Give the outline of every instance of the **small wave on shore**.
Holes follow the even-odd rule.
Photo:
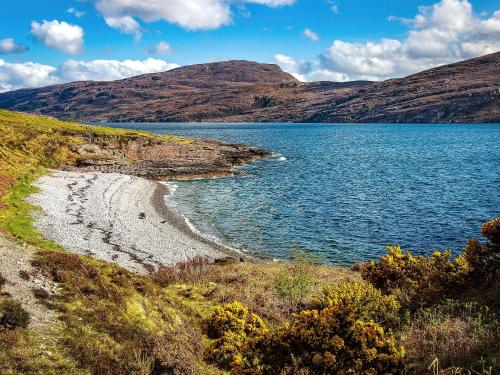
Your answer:
[[[278,160],[279,161],[286,161],[289,159],[282,154],[280,153],[274,153],[273,152],[272,157]]]
[[[164,196],[164,202],[168,209],[169,209],[184,222],[187,228],[194,234],[206,240],[231,251],[240,253],[243,252],[247,252],[243,247],[229,242],[216,233],[216,230],[207,223],[203,223],[196,225],[189,217],[195,216],[192,210],[194,210],[185,203],[180,204],[175,198],[176,193],[180,187],[177,183],[169,181],[161,182],[161,184],[167,187],[169,193]]]

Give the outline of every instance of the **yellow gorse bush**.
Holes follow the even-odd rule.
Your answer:
[[[247,339],[259,336],[267,332],[267,327],[261,318],[255,314],[249,313],[248,309],[239,302],[236,301],[224,306],[217,306],[211,316],[203,321],[204,332],[211,338],[215,340],[207,351],[206,358],[210,361],[216,363],[223,368],[229,368],[243,344]]]
[[[207,319],[206,331],[213,338],[218,338],[210,348],[208,354],[209,359],[226,369],[230,368],[233,374],[260,374],[297,373],[303,371],[311,373],[360,374],[397,373],[402,367],[403,349],[398,346],[392,332],[383,328],[381,323],[389,321],[398,309],[397,301],[392,297],[386,296],[366,282],[342,283],[335,287],[325,289],[313,302],[316,309],[305,310],[295,314],[294,319],[272,331],[263,328],[261,321],[238,302],[217,308],[213,315]]]
[[[482,244],[476,239],[470,239],[467,243],[465,250],[455,261],[459,270],[462,280],[467,281],[480,281],[484,283],[490,283],[498,279],[500,266],[500,217],[483,224],[481,232],[490,242]]]
[[[276,374],[285,371],[289,373],[297,373],[304,371],[314,374],[319,373],[346,374],[360,374],[399,373],[403,366],[403,349],[397,345],[395,338],[376,322],[357,319],[355,315],[339,306],[331,306],[320,311],[314,310],[306,310],[298,313],[292,323],[284,325],[274,332],[269,333],[250,341],[242,347],[242,352],[238,362],[233,363],[232,372],[236,374]]]
[[[397,318],[397,313],[400,306],[394,296],[390,295],[385,295],[368,282],[359,281],[361,282],[344,282],[335,286],[328,286],[324,288],[321,294],[313,298],[310,308],[320,311],[325,308],[333,306],[339,306],[346,310],[350,310],[352,314],[356,316],[360,319],[371,320],[388,325],[392,325]]]
[[[371,261],[362,268],[362,277],[387,294],[391,293],[395,294],[402,305],[411,309],[430,305],[437,301],[461,292],[477,282],[488,285],[498,280],[500,260],[500,217],[485,223],[482,227],[482,233],[489,241],[483,244],[476,239],[469,240],[463,253],[454,260],[450,259],[451,255],[450,251],[441,252],[437,251],[429,256],[414,256],[409,252],[403,252],[400,247],[388,247],[388,254],[384,255],[378,262]]]
[[[500,217],[495,219],[487,222],[482,225],[482,229],[481,233],[486,237],[487,237],[492,244],[496,245],[500,245]]]
[[[262,319],[255,314],[249,313],[248,309],[239,302],[235,301],[235,302],[222,306],[216,306],[213,315],[203,322],[205,332],[210,338],[217,339],[221,338],[226,332],[233,332],[240,333],[251,336],[258,334],[267,329]]]

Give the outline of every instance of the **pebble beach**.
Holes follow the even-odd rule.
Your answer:
[[[164,266],[170,266],[197,256],[205,256],[212,259],[228,256],[227,250],[190,232],[182,219],[172,214],[164,204],[164,197],[168,192],[168,188],[158,182],[132,176],[115,173],[90,173],[55,171],[50,175],[41,177],[36,183],[39,192],[29,197],[28,202],[42,209],[35,214],[34,226],[47,238],[73,252],[92,256],[99,259],[116,262],[134,272],[147,273]]]

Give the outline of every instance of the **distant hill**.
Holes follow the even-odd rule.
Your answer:
[[[357,91],[336,101],[323,101],[315,115],[309,120],[319,122],[323,121],[334,122],[387,122],[391,123],[428,122],[500,122],[500,52],[493,54],[431,69],[402,79],[393,79],[373,84]]]
[[[428,70],[405,78],[376,82],[360,81],[340,83],[330,82],[318,82],[302,83],[275,65],[244,61],[231,61],[185,66],[162,73],[147,74],[122,80],[107,82],[84,81],[33,89],[24,89],[0,94],[0,108],[50,115],[60,118],[85,121],[148,122],[196,121],[239,122],[245,121],[266,122],[385,122],[405,123],[412,122],[500,122],[500,52],[493,54]]]
[[[204,64],[198,64],[181,67],[159,74],[149,74],[141,77],[146,78],[150,77],[154,79],[180,83],[183,82],[194,81],[208,83],[222,82],[235,83],[258,83],[277,84],[289,82],[300,82],[288,73],[282,71],[278,65],[272,64],[261,64],[256,62],[237,60],[235,61],[227,61]],[[140,76],[132,79],[140,79]]]

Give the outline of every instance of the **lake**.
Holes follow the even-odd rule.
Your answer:
[[[319,256],[325,263],[345,265],[376,258],[385,253],[385,245],[400,245],[416,254],[428,254],[436,250],[452,249],[455,254],[463,249],[467,238],[479,236],[481,223],[500,215],[500,124],[406,124],[402,125],[376,124],[357,125],[345,124],[201,124],[167,123],[163,124],[112,124],[108,125],[201,138],[210,138],[252,145],[276,153],[276,157],[259,161],[241,168],[247,176],[195,181],[169,183],[174,194],[167,199],[170,206],[189,219],[196,229],[205,235],[230,245],[275,258],[286,258],[297,249]]]

